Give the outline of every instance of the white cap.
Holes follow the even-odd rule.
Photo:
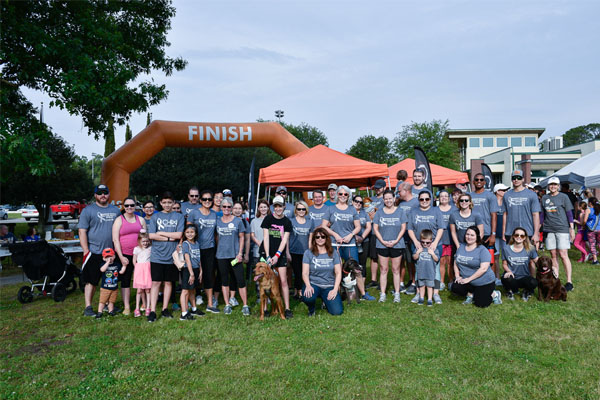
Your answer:
[[[560,185],[560,179],[557,177],[551,177],[548,181],[548,185],[551,184],[556,184]]]
[[[508,186],[507,186],[502,183],[499,183],[494,186],[493,191],[495,193],[500,190],[507,190],[509,189]]]
[[[274,205],[278,204],[283,206],[285,203],[284,198],[282,196],[278,195],[274,197],[273,201],[273,205]]]

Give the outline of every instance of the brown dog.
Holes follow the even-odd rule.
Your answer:
[[[264,262],[258,262],[255,267],[254,272],[254,281],[259,283],[260,297],[260,321],[264,320],[265,309],[267,304],[267,299],[271,298],[271,315],[275,315],[279,312],[281,319],[285,319],[284,313],[284,309],[280,292],[280,281],[279,276],[274,273],[273,269]]]
[[[536,278],[538,282],[538,300],[542,301],[555,300],[560,300],[567,301],[567,291],[562,285],[559,279],[554,276],[552,269],[552,259],[546,256],[541,256],[536,263]]]

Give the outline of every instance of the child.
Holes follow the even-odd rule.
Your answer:
[[[432,300],[435,275],[435,268],[436,264],[439,260],[439,255],[436,249],[432,248],[431,246],[433,239],[433,232],[428,229],[421,230],[420,238],[421,248],[417,250],[413,256],[413,258],[416,262],[416,271],[419,294],[418,304],[423,306],[424,302],[425,287],[427,287],[427,295],[428,297],[427,306],[433,306],[433,300]]]
[[[140,299],[145,312],[146,317],[150,314],[150,290],[152,285],[150,257],[151,255],[151,242],[147,233],[143,229],[138,235],[138,246],[135,247],[133,251],[134,274],[133,279],[133,287],[137,289],[136,302],[136,308],[134,312],[134,317],[141,317],[140,306]]]
[[[106,303],[108,302],[109,315],[113,316],[117,314],[114,309],[114,304],[117,297],[118,279],[118,275],[125,273],[126,267],[121,265],[119,262],[115,262],[115,253],[113,249],[109,248],[105,248],[102,253],[102,256],[105,263],[100,269],[102,276],[102,280],[100,292],[100,297],[98,309],[98,313],[96,314],[96,318],[101,318],[103,315],[103,310]]]
[[[182,245],[182,251],[185,261],[185,265],[181,271],[181,276],[182,290],[180,300],[182,310],[180,320],[194,320],[193,314],[198,316],[202,316],[205,314],[196,307],[195,288],[198,287],[202,277],[200,253],[200,245],[197,241],[198,235],[198,231],[196,225],[190,224],[184,229],[184,236],[185,240]],[[191,312],[188,312],[188,301],[190,301],[192,307]]]

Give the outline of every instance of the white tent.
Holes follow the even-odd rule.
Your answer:
[[[600,149],[571,163],[540,182],[540,186],[547,186],[547,182],[550,177],[557,177],[560,179],[561,183],[566,182],[582,186],[596,188],[600,187]]]

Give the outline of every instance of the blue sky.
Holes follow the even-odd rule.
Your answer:
[[[185,57],[189,62],[188,68],[167,78],[158,74],[153,79],[166,84],[171,94],[167,100],[151,109],[154,119],[207,122],[252,122],[259,118],[274,119],[274,110],[284,109],[286,122],[296,124],[304,122],[319,128],[327,135],[332,148],[344,152],[361,136],[370,134],[392,138],[404,125],[436,119],[448,120],[454,129],[545,127],[547,136],[560,135],[571,127],[600,121],[600,22],[600,1],[367,1],[222,1],[218,2],[175,0],[177,15],[172,22],[168,55]],[[89,156],[92,152],[103,153],[104,144],[88,136],[79,118],[45,106],[45,122],[74,146],[78,154]],[[130,122],[134,134],[143,129],[146,117],[135,115]],[[50,100],[42,94],[24,91],[36,105]],[[123,143],[125,126],[117,130],[117,147]]]

